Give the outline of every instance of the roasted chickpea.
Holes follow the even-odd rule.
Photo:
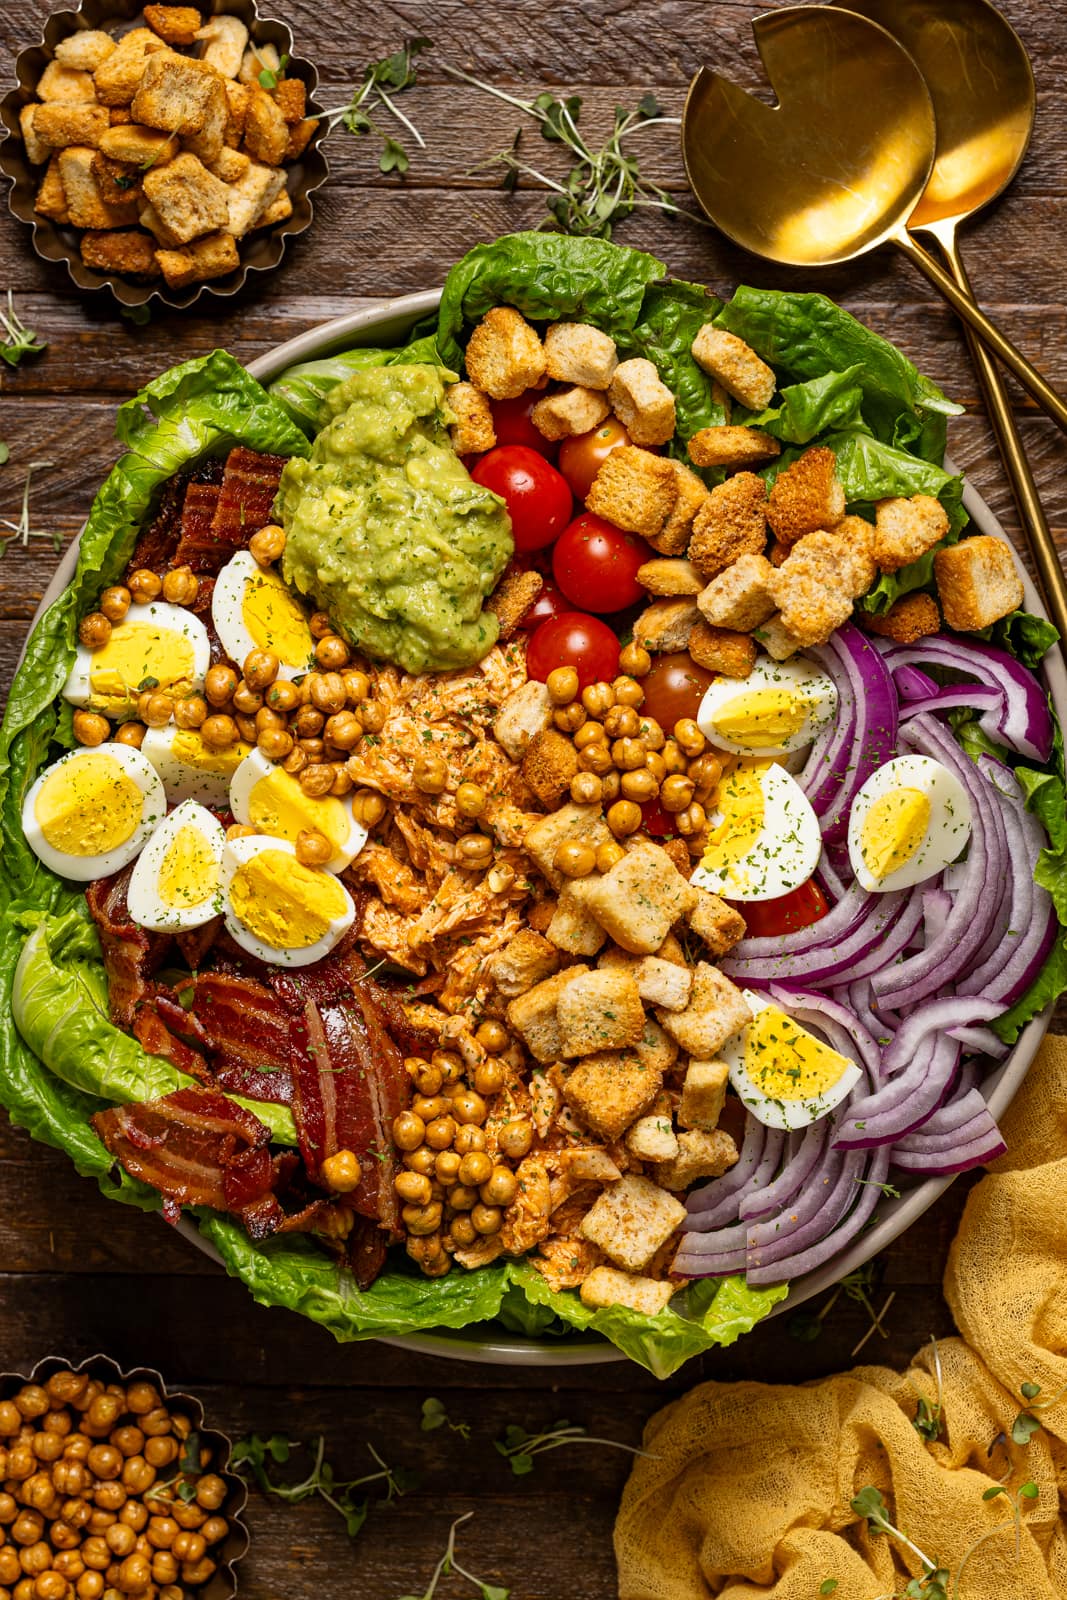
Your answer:
[[[265,696],[266,707],[283,717],[296,710],[300,703],[299,690],[289,679],[278,679],[268,686]]]
[[[605,774],[602,780],[602,803],[605,808],[618,799],[621,791],[621,775],[613,769]]]
[[[325,1159],[321,1165],[321,1174],[328,1188],[335,1193],[349,1193],[358,1188],[362,1175],[361,1165],[354,1152],[348,1149],[342,1149]]]
[[[462,1160],[459,1170],[460,1183],[475,1189],[486,1182],[492,1171],[492,1162],[487,1153],[475,1151],[465,1156]]]
[[[621,771],[635,771],[645,766],[647,752],[640,739],[630,736],[625,736],[615,740],[611,747],[611,755],[614,765]]]
[[[324,738],[339,751],[350,752],[363,736],[363,726],[353,712],[346,710],[334,714],[327,721],[324,728]]]
[[[209,704],[217,708],[229,704],[238,685],[237,673],[231,668],[222,664],[215,664],[209,668],[205,676],[204,694]]]
[[[625,673],[615,678],[612,685],[616,699],[616,705],[638,709],[644,701],[645,693],[641,686],[632,675]]]
[[[449,1103],[441,1094],[430,1096],[416,1095],[411,1110],[426,1124],[441,1116],[447,1112]]]
[[[158,1584],[171,1584],[177,1580],[179,1572],[179,1564],[169,1550],[155,1552],[151,1559],[151,1569],[153,1581]]]
[[[175,705],[172,697],[164,693],[150,690],[142,693],[137,700],[137,714],[141,721],[149,727],[164,727],[171,719]]]
[[[679,833],[685,837],[689,837],[700,833],[706,825],[706,813],[703,806],[695,802],[675,815],[675,825]]]
[[[198,694],[187,696],[176,701],[174,707],[174,719],[178,727],[187,730],[199,729],[209,714],[208,704],[203,696]]]
[[[436,1181],[444,1188],[449,1188],[458,1181],[458,1175],[462,1157],[455,1149],[450,1148],[437,1152],[433,1164],[433,1170]]]
[[[315,648],[315,655],[318,665],[326,671],[332,673],[339,672],[348,666],[351,658],[351,649],[343,638],[335,634],[328,634],[319,639]]]
[[[200,729],[201,740],[209,749],[227,749],[238,741],[238,727],[232,716],[220,714],[215,714],[206,718]]]
[[[424,1121],[412,1111],[404,1111],[393,1120],[391,1132],[394,1144],[402,1151],[414,1151],[424,1144],[426,1130]]]
[[[112,624],[103,612],[98,611],[87,614],[79,623],[78,632],[79,642],[88,650],[95,651],[104,647],[111,640]]]
[[[246,743],[255,744],[258,738],[258,731],[253,717],[235,711],[234,720],[240,740]]]
[[[169,1464],[176,1459],[179,1453],[179,1444],[174,1438],[157,1436],[146,1441],[143,1451],[146,1461],[157,1470]]]
[[[685,811],[692,801],[695,788],[693,781],[687,776],[673,774],[664,781],[660,791],[660,803],[665,811],[675,814]]]
[[[349,668],[342,672],[342,678],[345,686],[347,703],[352,706],[360,706],[366,699],[370,690],[370,679],[365,671]]]
[[[582,704],[590,717],[599,720],[603,719],[615,704],[615,693],[610,683],[601,680],[585,688],[581,695]]]
[[[171,604],[190,607],[196,599],[199,587],[198,580],[189,566],[185,565],[168,571],[162,579],[162,594],[165,601]]]
[[[153,602],[159,597],[162,587],[162,581],[160,577],[148,569],[141,568],[132,573],[127,582],[132,601],[138,604],[145,604]]]
[[[306,829],[299,831],[295,843],[296,858],[302,865],[310,867],[325,867],[334,852],[330,841],[321,833],[316,830]]]
[[[16,1552],[12,1548],[8,1547],[0,1550],[0,1583],[10,1585],[19,1581],[21,1577],[21,1566]]]
[[[272,727],[267,727],[256,730],[256,745],[269,760],[276,762],[284,761],[293,754],[294,744],[292,736],[285,730]],[[306,761],[306,753],[301,750],[300,754]]]
[[[122,1480],[126,1489],[136,1494],[142,1494],[152,1486],[156,1477],[156,1472],[141,1455],[127,1458],[122,1468]]]
[[[640,725],[640,720],[636,711],[630,705],[618,703],[608,711],[603,720],[604,730],[609,739],[615,740],[620,738],[637,736]]]
[[[56,1462],[53,1468],[52,1479],[57,1492],[62,1495],[77,1496],[85,1492],[91,1483],[91,1474],[81,1462],[64,1459]]]
[[[310,703],[316,709],[326,715],[331,715],[344,709],[346,702],[346,692],[344,682],[339,673],[335,672],[310,673],[306,680]]]
[[[492,860],[494,851],[494,842],[489,836],[478,833],[469,833],[459,838],[456,846],[457,864],[469,870],[480,870],[486,868]]]
[[[308,757],[309,762],[322,764],[325,752],[325,742],[322,738],[307,737],[300,739],[300,747]]]
[[[706,739],[693,718],[683,718],[676,722],[672,729],[672,735],[686,756],[692,758],[700,756],[706,748]]]
[[[120,1451],[110,1444],[99,1444],[90,1449],[87,1462],[90,1471],[99,1479],[113,1479],[118,1477],[122,1470],[124,1459]]]
[[[83,1431],[92,1435],[98,1430],[107,1433],[116,1423],[121,1413],[122,1408],[117,1397],[110,1393],[104,1393],[94,1398],[84,1418],[82,1425]]]
[[[505,1083],[505,1070],[503,1064],[498,1060],[491,1058],[476,1065],[474,1072],[474,1088],[481,1096],[492,1096],[500,1092]]]
[[[452,1115],[444,1114],[434,1118],[427,1124],[425,1136],[426,1142],[434,1150],[443,1151],[451,1145],[456,1129],[456,1122]]]
[[[617,838],[627,837],[637,831],[641,826],[642,816],[639,805],[629,800],[619,800],[612,805],[606,815],[607,824]]]
[[[257,648],[249,652],[244,661],[242,670],[245,683],[252,691],[264,691],[274,684],[280,669],[280,658],[270,650]]]
[[[128,1499],[124,1506],[119,1510],[119,1521],[133,1528],[135,1532],[140,1533],[144,1528],[149,1518],[148,1510],[142,1502]],[[152,1441],[159,1444],[165,1441]]]
[[[653,775],[647,768],[643,768],[626,772],[622,775],[620,787],[622,796],[639,804],[644,804],[656,798],[659,792],[659,785]]]
[[[575,879],[589,876],[595,869],[596,862],[595,851],[589,844],[574,840],[561,842],[553,855],[553,867],[566,877]]]
[[[412,776],[414,784],[421,792],[432,795],[443,793],[447,786],[448,772],[446,761],[442,755],[435,753],[426,753],[415,762]]]
[[[263,707],[263,696],[260,691],[251,687],[246,680],[242,680],[235,691],[233,698],[233,707],[235,711],[246,717],[253,717]]]
[[[477,1189],[468,1185],[458,1183],[448,1192],[448,1200],[453,1210],[457,1212],[469,1212],[473,1206],[477,1203],[479,1198]]]
[[[72,1582],[86,1570],[77,1547],[73,1545],[59,1550],[53,1561],[53,1568]],[[80,1542],[80,1536],[72,1530],[68,1530],[74,1537],[76,1541]]]
[[[73,713],[72,723],[74,735],[79,744],[86,747],[96,747],[110,738],[110,725],[105,717],[96,713],[83,710],[78,710]],[[127,726],[138,726],[136,723]]]
[[[28,1444],[19,1443],[9,1451],[7,1470],[7,1479],[21,1483],[30,1477],[36,1469],[36,1459]]]
[[[343,797],[351,793],[354,786],[352,780],[343,763],[334,763],[333,768],[333,779],[329,793],[335,797]]]
[[[484,1129],[473,1124],[464,1124],[458,1127],[453,1146],[454,1150],[462,1157],[474,1150],[485,1150],[487,1141]]]
[[[459,1249],[470,1248],[476,1241],[478,1236],[468,1216],[460,1214],[453,1217],[448,1224],[450,1236],[454,1247]]]
[[[360,715],[366,732],[375,734],[380,733],[384,726],[387,718],[387,711],[385,706],[375,701],[367,701],[361,707]]]
[[[13,1401],[2,1401],[0,1405],[0,1437],[11,1437],[18,1434],[23,1422],[22,1416]]]
[[[111,1554],[102,1536],[92,1535],[84,1540],[80,1548],[82,1558],[88,1568],[104,1571],[110,1563]]]
[[[5,1527],[15,1520],[18,1514],[18,1506],[12,1494],[6,1491],[0,1491],[0,1527]]]
[[[498,1232],[502,1226],[503,1218],[502,1210],[497,1206],[491,1206],[480,1202],[471,1209],[470,1219],[475,1229],[479,1234],[490,1236]]]
[[[664,764],[667,775],[685,774],[688,766],[688,761],[675,739],[671,738],[666,740],[659,753],[660,757]]]
[[[99,611],[113,624],[120,622],[125,618],[131,603],[130,589],[122,585],[108,587],[101,594],[99,600]]]
[[[697,797],[701,803],[710,796],[721,780],[724,769],[723,761],[711,754],[704,754],[689,763],[687,775],[693,782],[696,787]]]
[[[575,804],[600,804],[603,796],[603,783],[601,777],[590,771],[580,770],[570,782],[570,795]]]
[[[506,892],[515,881],[516,875],[515,868],[508,862],[498,862],[492,866],[486,876],[486,882],[493,893],[498,894]]]
[[[624,857],[625,852],[616,840],[605,842],[596,848],[597,869],[602,875],[610,872],[613,866]]]
[[[405,1203],[421,1206],[427,1205],[431,1198],[431,1183],[429,1177],[409,1171],[405,1171],[398,1174],[394,1181],[394,1187],[397,1193]]]
[[[579,702],[575,701],[566,706],[555,710],[552,719],[554,727],[559,731],[565,734],[573,734],[584,726],[587,720],[587,713]]]
[[[298,774],[298,781],[303,792],[313,798],[321,798],[330,792],[335,777],[333,766],[317,761],[313,761]]]
[[[382,796],[371,790],[357,791],[353,798],[353,815],[368,830],[372,829],[382,821],[386,814],[387,806]]]
[[[117,1522],[109,1528],[104,1536],[105,1542],[112,1554],[122,1558],[132,1553],[136,1547],[137,1536],[133,1529],[121,1522]]]
[[[652,661],[650,653],[634,641],[624,646],[620,652],[619,659],[619,665],[623,672],[633,679],[644,677],[651,671]]]
[[[508,1031],[500,1021],[494,1018],[485,1018],[479,1025],[475,1033],[475,1038],[478,1043],[491,1054],[498,1054],[507,1049],[511,1041]]]
[[[248,548],[254,559],[260,566],[267,567],[278,560],[284,551],[287,536],[283,528],[275,524],[269,524],[253,534],[248,543]]]
[[[428,1176],[434,1172],[435,1166],[435,1153],[428,1145],[422,1145],[412,1151],[405,1153],[403,1158],[405,1167],[412,1171]]]
[[[658,751],[649,751],[645,764],[646,770],[650,772],[659,786],[667,776],[666,764]]]
[[[407,1205],[402,1208],[401,1215],[405,1226],[409,1233],[419,1237],[434,1233],[440,1228],[443,1214],[441,1202],[433,1201],[426,1206]]]
[[[489,1177],[481,1186],[480,1197],[485,1205],[507,1207],[514,1201],[518,1190],[518,1181],[514,1173],[507,1166],[499,1165],[494,1167]]]
[[[549,672],[546,681],[546,686],[550,699],[555,706],[566,706],[577,698],[580,686],[578,674],[574,666],[561,666]]]
[[[575,734],[572,742],[576,750],[582,751],[591,745],[598,744],[607,745],[607,736],[601,723],[596,721],[587,721]]]
[[[122,1561],[120,1571],[116,1581],[116,1586],[123,1594],[135,1594],[147,1589],[151,1581],[151,1567],[149,1561],[141,1554],[135,1553],[128,1556]]]
[[[322,713],[309,704],[300,708],[292,722],[291,727],[296,736],[302,739],[315,737],[322,734],[326,719]]]
[[[581,770],[603,778],[613,769],[614,764],[611,749],[603,742],[588,743],[578,752],[578,763]]]
[[[10,1529],[10,1537],[17,1544],[28,1547],[41,1539],[44,1529],[44,1519],[37,1510],[23,1510],[16,1518]]]
[[[533,1127],[528,1118],[513,1118],[504,1123],[499,1131],[497,1140],[499,1151],[510,1159],[520,1160],[529,1153],[533,1140]]]
[[[83,1528],[88,1522],[92,1514],[92,1508],[84,1498],[70,1498],[63,1502],[61,1509],[61,1515],[64,1521],[76,1528]]]
[[[452,1098],[452,1113],[458,1123],[481,1125],[489,1112],[483,1097],[475,1091],[466,1090]]]
[[[649,753],[657,753],[662,750],[666,742],[666,737],[663,732],[661,725],[653,718],[641,718],[637,735],[641,742]]]
[[[313,638],[318,639],[334,633],[334,627],[327,613],[322,611],[317,611],[312,614],[309,620],[309,628]]]
[[[19,1561],[24,1573],[28,1576],[35,1576],[49,1569],[52,1561],[52,1550],[46,1541],[41,1540],[27,1547],[20,1552]]]
[[[294,745],[287,756],[282,759],[282,768],[292,776],[298,776],[310,762],[305,751],[298,745]]]
[[[100,1600],[104,1593],[105,1581],[100,1572],[96,1571],[87,1571],[77,1579],[76,1588],[77,1600]]]
[[[120,1482],[108,1482],[99,1484],[93,1495],[94,1503],[98,1509],[110,1512],[119,1512],[126,1503],[128,1498],[126,1490]]]

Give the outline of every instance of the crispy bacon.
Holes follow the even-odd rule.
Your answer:
[[[221,483],[225,464],[220,458],[209,458],[194,468],[176,474],[164,485],[155,518],[138,538],[129,567],[130,571],[145,568],[158,572],[175,563],[175,557],[183,531],[183,514],[189,488],[193,485],[217,485]]]
[[[240,446],[233,448],[210,481],[191,481],[182,504],[181,535],[173,559],[175,565],[189,564],[196,573],[216,574],[237,549],[245,548],[251,535],[268,523],[286,457],[261,453]]]
[[[109,984],[109,1007],[111,1019],[116,1025],[131,1029],[138,1004],[149,995],[149,978],[164,960],[171,945],[171,935],[147,932],[132,920],[127,906],[126,892],[133,869],[131,865],[118,874],[92,882],[86,892],[87,905],[99,932]]]
[[[192,1014],[203,1031],[211,1056],[211,1071],[221,1088],[250,1099],[289,1104],[293,1097],[293,1081],[289,1066],[289,1015],[271,990],[254,979],[217,973],[200,973],[195,980]]]
[[[215,574],[232,552],[229,548],[220,552],[212,534],[213,519],[220,499],[220,481],[207,483],[193,481],[188,484],[182,509],[180,538],[173,557],[173,565],[189,565],[195,573]]]
[[[212,947],[223,927],[223,918],[219,916],[196,928],[180,931],[175,934],[175,941],[186,964],[194,972],[201,967],[208,952]]]
[[[359,1287],[365,1290],[371,1286],[385,1265],[390,1239],[388,1234],[382,1227],[363,1217],[357,1217],[348,1241],[348,1262]]]
[[[147,1052],[165,1058],[180,1071],[207,1085],[212,1085],[212,1076],[202,1053],[178,1035],[170,1024],[173,1019],[162,1014],[162,1008],[167,1005],[166,996],[158,996],[138,1006],[132,1027],[133,1035]],[[180,1012],[181,1006],[173,1006]]]

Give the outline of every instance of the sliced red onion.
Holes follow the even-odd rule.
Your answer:
[[[750,1266],[745,1274],[750,1287],[765,1287],[799,1277],[822,1266],[841,1252],[844,1248],[866,1225],[882,1196],[882,1189],[889,1171],[890,1153],[887,1148],[874,1151],[866,1176],[857,1183],[858,1198],[854,1207],[837,1227],[818,1242],[765,1267]]]
[[[900,719],[904,721],[912,716],[929,712],[937,714],[951,709],[963,707],[982,711],[986,714],[999,712],[1003,708],[1004,694],[1002,690],[989,687],[970,684],[966,685],[953,685],[937,688],[934,694],[910,702],[901,708]]]
[[[910,645],[893,645],[884,651],[884,659],[891,670],[904,665],[923,667],[937,666],[956,671],[1002,691],[1003,703],[1000,709],[986,710],[978,722],[989,737],[1021,755],[1045,762],[1051,754],[1053,741],[1053,724],[1045,691],[1036,676],[1007,652],[984,642],[939,635]]]
[[[714,1231],[737,1219],[742,1195],[762,1188],[772,1180],[780,1165],[786,1142],[785,1132],[768,1128],[748,1113],[745,1136],[737,1163],[723,1176],[691,1190],[685,1203],[690,1214],[689,1228],[699,1231]]]
[[[704,1277],[727,1276],[745,1269],[747,1256],[746,1248],[747,1224],[738,1224],[714,1233],[698,1233],[688,1232],[684,1235],[672,1265],[672,1270],[687,1277]]]
[[[837,722],[815,741],[807,761],[797,780],[819,818],[824,841],[832,844],[845,838],[851,802],[868,777],[893,755],[897,733],[898,699],[886,664],[877,648],[851,623],[837,630],[827,644],[810,650],[833,679],[839,693]]]
[[[921,899],[924,939],[926,943],[932,942],[943,930],[952,908],[952,895],[941,887],[923,890]]]
[[[960,1043],[965,1053],[971,1053],[984,1056],[995,1061],[1004,1060],[1012,1048],[990,1029],[978,1026],[964,1026],[947,1030],[951,1036]]]
[[[812,1186],[799,1203],[784,1217],[759,1224],[751,1229],[746,1264],[746,1280],[751,1287],[761,1286],[793,1275],[791,1263],[797,1255],[824,1244],[858,1201],[858,1187],[867,1174],[868,1160],[866,1152],[855,1150],[835,1157],[832,1151],[812,1181]]]
[[[883,948],[890,929],[904,908],[908,893],[901,891],[872,896],[855,883],[827,916],[809,927],[784,937],[742,940],[719,965],[730,977],[750,981],[801,981],[823,985],[839,974],[848,975],[874,951]]]
[[[989,1126],[978,1131],[973,1138],[961,1145],[958,1136],[952,1150],[931,1151],[924,1148],[912,1149],[895,1148],[892,1154],[893,1165],[904,1172],[926,1177],[956,1174],[986,1164],[1005,1153],[1007,1146],[993,1118],[989,1116]]]
[[[764,1188],[750,1190],[740,1201],[740,1217],[743,1222],[750,1223],[773,1214],[791,1201],[810,1179],[822,1157],[827,1140],[828,1125],[825,1120],[809,1125],[798,1138],[788,1160],[777,1178]]]
[[[853,961],[842,976],[852,981],[868,979],[885,970],[915,944],[923,919],[923,903],[921,887],[907,892],[908,897],[900,914],[886,930],[882,939],[873,945],[867,954]]]
[[[815,876],[832,904],[838,902],[847,894],[849,885],[839,874],[833,860],[829,858],[827,851],[824,847]]]
[[[891,673],[901,702],[908,704],[928,698],[936,693],[939,687],[936,681],[918,668],[904,664]]]
[[[884,1049],[891,1041],[899,1022],[893,1013],[882,1013],[875,1010],[869,979],[861,978],[834,991],[833,997],[850,1008],[874,1039],[880,1049]]]

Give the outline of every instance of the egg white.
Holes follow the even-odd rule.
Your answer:
[[[867,780],[854,798],[849,816],[848,845],[851,864],[861,886],[873,894],[910,888],[938,873],[959,857],[971,837],[972,807],[965,788],[951,771],[934,759],[918,755],[905,755],[889,761]],[[897,788],[917,789],[926,795],[932,811],[923,837],[914,853],[897,868],[880,879],[874,876],[864,859],[862,849],[863,827],[874,803]]]
[[[222,869],[225,925],[228,932],[237,944],[251,955],[268,964],[295,967],[306,966],[328,955],[351,926],[355,915],[355,905],[347,890],[335,877],[331,880],[341,888],[347,904],[345,913],[331,922],[326,932],[314,943],[302,948],[275,947],[259,939],[236,914],[230,898],[230,887],[239,868],[256,855],[268,851],[282,852],[296,859],[295,847],[286,840],[256,835],[226,841],[223,853]]]
[[[206,806],[222,807],[228,805],[230,785],[234,771],[254,747],[241,741],[222,751],[204,751],[204,756],[226,770],[211,770],[183,758],[182,746],[190,741],[202,749],[197,730],[182,730],[172,722],[162,727],[147,729],[140,749],[157,771],[163,783],[168,802],[173,805],[186,800],[195,800]]]
[[[728,1065],[731,1084],[751,1114],[767,1127],[789,1130],[805,1127],[829,1114],[849,1095],[862,1076],[861,1067],[842,1056],[840,1076],[824,1089],[796,1100],[775,1099],[768,1096],[756,1080],[746,1058],[750,1031],[748,1025],[722,1045],[719,1054]],[[743,995],[754,1017],[770,1008],[772,1003],[754,991],[744,990]],[[819,1037],[790,1018],[790,1023],[798,1034]],[[788,1063],[788,1049],[783,1045],[782,1063]]]
[[[23,832],[30,847],[46,867],[60,876],[78,882],[86,882],[118,872],[137,855],[167,810],[163,787],[155,770],[139,749],[115,742],[107,742],[95,747],[80,747],[46,768],[30,788],[23,802],[21,817]],[[69,853],[52,846],[44,836],[35,811],[37,796],[54,773],[100,753],[112,757],[140,790],[143,796],[140,819],[128,838],[108,851],[86,856]]]
[[[815,871],[821,855],[822,841],[818,820],[809,801],[793,777],[778,762],[748,764],[746,770],[757,771],[764,806],[759,830],[745,854],[735,861],[714,865],[702,861],[690,877],[693,884],[725,898],[738,901],[760,901],[778,898],[808,881]],[[709,825],[712,832],[724,822],[724,813],[716,808],[709,814]],[[729,773],[721,782],[717,794],[721,796],[730,779]]]
[[[135,923],[153,931],[174,931],[194,928],[203,925],[221,912],[222,859],[225,837],[221,824],[203,806],[192,800],[185,800],[154,831],[136,861],[127,892],[127,905]],[[182,828],[192,828],[200,835],[209,850],[214,866],[206,881],[197,886],[204,891],[195,900],[179,905],[166,905],[161,896],[159,878],[168,853]]]
[[[124,621],[114,627],[158,628],[179,634],[189,642],[193,656],[193,672],[187,681],[190,691],[201,690],[211,661],[211,646],[205,626],[197,616],[185,608],[164,602],[153,602],[148,604],[131,606]],[[72,705],[99,710],[114,718],[124,717],[140,691],[140,681],[126,685],[127,705],[120,712],[93,693],[91,678],[93,665],[98,653],[78,644],[75,659],[62,693]],[[157,679],[159,689],[164,693],[170,685],[153,668],[150,644],[145,645],[144,676]]]
[[[706,691],[696,718],[699,728],[713,746],[733,753],[768,758],[785,755],[810,745],[819,733],[837,714],[838,692],[833,680],[815,663],[801,655],[796,655],[783,662],[760,656],[746,680],[718,677]],[[718,728],[717,718],[731,703],[750,693],[774,690],[806,702],[804,720],[797,730],[777,744],[754,744],[732,739]]]
[[[307,672],[311,664],[313,645],[310,634],[307,653],[301,660],[288,660],[281,656],[276,643],[270,642],[265,646],[257,643],[244,617],[244,601],[249,584],[254,582],[269,583],[282,582],[276,569],[263,569],[245,549],[236,553],[218,574],[212,596],[212,618],[215,629],[227,656],[240,667],[249,653],[260,648],[270,648],[280,657],[279,677],[285,679],[299,678]]]
[[[265,778],[276,776],[287,786],[291,784],[300,795],[313,820],[316,801],[302,794],[296,779],[283,772],[257,748],[249,753],[234,772],[229,791],[230,810],[238,823],[254,826],[263,831],[262,819],[254,819],[251,812],[252,793],[258,783]],[[349,865],[363,847],[368,836],[367,831],[354,817],[352,799],[350,795],[341,798],[331,797],[332,806],[340,806],[345,816],[347,832],[326,865],[332,872],[339,872]],[[279,832],[278,837],[287,837]]]

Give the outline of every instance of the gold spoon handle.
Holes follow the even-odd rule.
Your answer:
[[[904,228],[892,235],[892,240],[969,326],[1015,375],[1040,407],[1067,433],[1067,405],[1015,346],[980,309],[974,300]]]

